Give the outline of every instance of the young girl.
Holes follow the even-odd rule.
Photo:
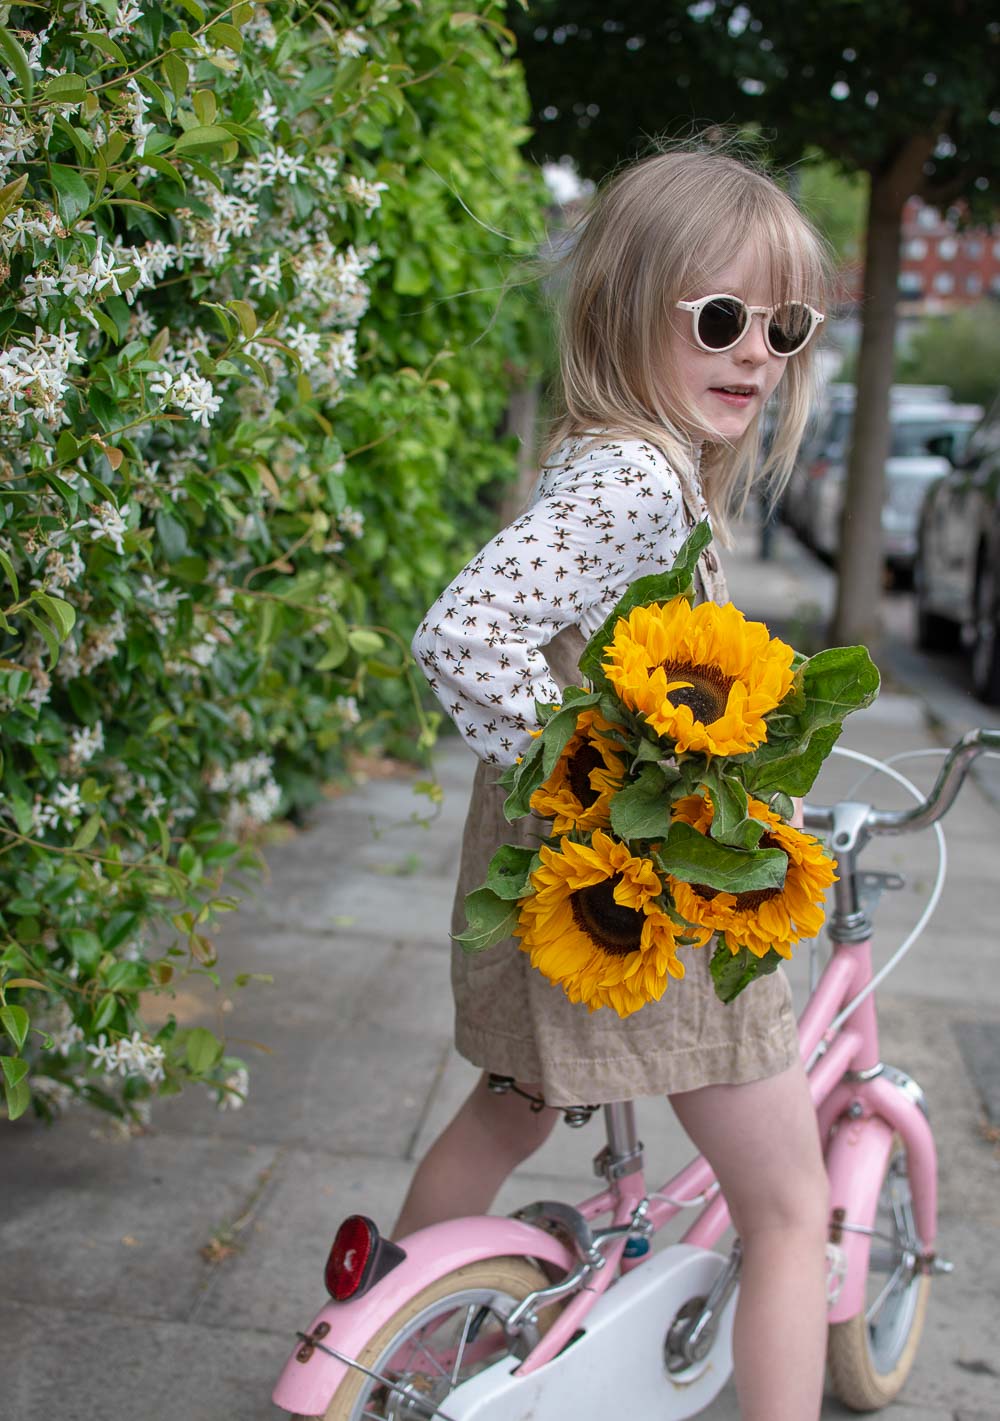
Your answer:
[[[790,199],[765,175],[718,151],[673,151],[641,161],[607,184],[577,232],[569,255],[560,336],[562,410],[532,505],[473,560],[431,608],[413,643],[434,691],[480,759],[465,835],[453,931],[464,929],[463,895],[484,881],[486,865],[500,842],[534,842],[546,828],[536,820],[504,821],[498,771],[524,751],[536,722],[534,702],[555,702],[566,684],[579,684],[578,654],[630,582],[669,567],[688,532],[710,513],[718,541],[726,540],[726,511],[740,507],[760,473],[759,431],[765,403],[777,392],[774,432],[765,469],[780,481],[790,469],[809,411],[811,344],[826,289],[822,243]],[[486,1073],[508,1075],[552,1106],[611,1102],[641,1095],[667,1094],[685,1130],[716,1171],[745,1251],[734,1342],[736,1379],[743,1421],[812,1421],[819,1414],[825,1339],[826,1179],[785,977],[775,973],[726,1006],[715,997],[708,971],[709,949],[685,953],[686,976],[629,1018],[575,1004],[535,970],[513,939],[473,958],[453,951],[458,1049],[485,1074],[418,1167],[395,1236],[443,1219],[486,1211],[507,1175],[543,1143],[557,1116],[553,1110],[534,1115],[521,1097],[489,1093]],[[698,566],[698,596],[725,602],[725,580],[711,548]]]

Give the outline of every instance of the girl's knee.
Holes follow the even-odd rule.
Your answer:
[[[744,1239],[758,1232],[772,1234],[777,1231],[798,1236],[826,1239],[829,1226],[829,1184],[825,1168],[791,1171],[781,1179],[755,1189],[751,1186],[738,1201],[734,1201],[731,1208],[734,1225]]]

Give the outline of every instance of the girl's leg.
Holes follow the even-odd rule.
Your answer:
[[[557,1118],[557,1111],[547,1109],[533,1114],[526,1100],[514,1094],[498,1095],[489,1092],[485,1073],[451,1122],[439,1136],[417,1168],[392,1235],[396,1239],[425,1226],[449,1219],[487,1212],[499,1188],[514,1168],[535,1152],[547,1138]],[[538,1095],[538,1087],[522,1084],[522,1089]]]
[[[805,1073],[799,1064],[775,1077],[742,1085],[714,1086],[672,1096],[670,1101],[692,1141],[711,1163],[722,1188],[743,1247],[741,1283],[734,1330],[734,1371],[742,1421],[817,1421],[821,1405],[827,1324],[825,1249],[829,1217],[828,1184]]]

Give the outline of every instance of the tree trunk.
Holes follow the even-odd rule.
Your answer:
[[[840,539],[838,592],[831,637],[835,644],[864,643],[875,653],[881,638],[881,597],[883,578],[881,517],[890,434],[889,407],[893,368],[902,210],[908,196],[919,190],[923,164],[934,141],[923,133],[910,141],[886,170],[872,174],[866,240],[861,339],[856,376],[857,393]]]

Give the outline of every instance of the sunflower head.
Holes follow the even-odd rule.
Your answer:
[[[790,959],[792,944],[817,935],[824,920],[823,898],[827,889],[836,879],[835,864],[815,838],[787,824],[760,801],[749,798],[748,815],[767,825],[758,847],[781,849],[788,857],[784,886],[733,894],[712,889],[706,885],[686,883],[669,875],[667,881],[678,912],[692,924],[719,934],[720,940],[735,955],[743,946],[760,959],[772,948],[782,957]],[[713,805],[706,796],[692,795],[675,802],[673,816],[707,835],[713,819]]]
[[[586,708],[580,714],[574,731],[551,774],[534,792],[531,799],[531,809],[541,817],[553,820],[553,832],[560,834],[575,830],[585,831],[610,825],[610,801],[613,794],[622,787],[625,775],[620,743],[608,736],[614,727],[595,710]]]
[[[585,1003],[592,1010],[607,1005],[624,1018],[662,995],[670,977],[682,978],[685,970],[677,955],[681,932],[658,903],[664,886],[651,861],[633,856],[625,845],[597,828],[589,845],[562,839],[557,847],[541,846],[541,864],[531,876],[535,894],[522,900],[515,933],[532,963],[551,983],[562,986],[572,1003]],[[699,945],[712,935],[701,930]]]
[[[604,671],[622,701],[644,717],[657,734],[672,742],[678,753],[691,751],[711,755],[736,755],[754,748],[766,739],[764,716],[779,704],[792,688],[794,649],[770,635],[764,623],[748,621],[736,607],[708,602],[692,607],[684,596],[666,603],[637,607],[619,621],[606,651]]]

